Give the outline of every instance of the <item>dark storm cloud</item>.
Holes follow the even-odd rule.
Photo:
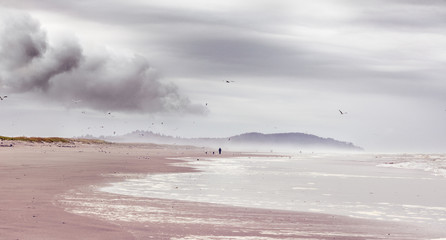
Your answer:
[[[82,100],[77,104],[91,106],[96,109],[147,112],[190,112],[199,113],[202,109],[199,107],[192,105],[188,99],[180,94],[178,88],[172,84],[161,83],[155,70],[150,67],[146,59],[142,57],[138,56],[126,59],[122,58],[117,59],[105,53],[86,61],[80,68],[62,77],[56,77],[54,80],[54,85],[50,92],[54,96],[58,98],[70,101],[69,97],[65,95],[63,89],[70,89],[73,97]]]
[[[163,5],[147,2],[141,3],[117,1],[74,1],[64,2],[49,0],[36,2],[24,0],[18,1],[6,1],[5,3],[15,7],[47,9],[71,16],[115,27],[122,27],[130,32],[132,41],[139,50],[150,54],[156,51],[163,53],[151,60],[166,70],[167,75],[175,77],[200,78],[212,78],[241,77],[247,79],[266,78],[283,78],[309,85],[326,86],[336,91],[341,90],[372,91],[376,93],[409,94],[416,93],[420,85],[431,90],[436,96],[439,89],[444,91],[445,85],[438,86],[437,81],[445,72],[433,59],[431,64],[427,56],[419,53],[420,49],[411,46],[424,43],[394,45],[393,36],[401,33],[410,34],[415,37],[427,31],[443,31],[446,6],[444,1],[436,0],[421,1],[383,0],[360,1],[350,0],[328,1],[314,1],[320,5],[333,4],[347,9],[345,14],[337,13],[331,17],[330,12],[317,13],[318,5],[309,9],[316,12],[302,12],[308,3],[288,1],[284,3],[285,8],[275,9],[275,3],[268,8],[261,8],[258,4],[243,8],[201,10],[193,7],[183,7],[179,4]],[[314,30],[338,33],[333,35],[311,37]],[[385,46],[384,50],[369,49],[368,44]],[[418,62],[425,65],[421,68],[414,68],[413,62]],[[430,43],[426,42],[426,48],[420,51],[430,50]],[[364,34],[368,36],[355,38],[354,34]],[[349,40],[352,46],[337,39]],[[392,36],[385,36],[388,31]]]
[[[163,65],[168,65],[168,74],[183,77],[193,77],[242,76],[257,77],[261,76],[310,77],[318,78],[325,74],[324,69],[328,66],[332,71],[334,63],[343,65],[343,60],[351,57],[338,56],[319,50],[317,46],[309,46],[308,42],[290,39],[280,34],[271,33],[271,30],[286,23],[289,17],[283,17],[278,13],[270,13],[254,9],[247,12],[204,11],[188,8],[172,7],[164,7],[151,5],[139,6],[135,4],[116,1],[105,5],[103,0],[91,1],[77,1],[61,4],[57,1],[47,0],[36,4],[31,1],[10,1],[9,4],[18,7],[23,6],[42,9],[48,8],[77,17],[116,26],[123,26],[127,29],[137,30],[135,39],[139,39],[140,46],[147,44],[157,50],[162,50],[168,53],[153,60]],[[346,74],[343,67],[330,74],[330,77],[342,76]],[[302,23],[309,24],[306,19],[302,19]],[[354,58],[351,62],[357,62]]]
[[[32,60],[32,62],[14,70],[9,70],[10,79],[6,83],[15,90],[19,92],[26,92],[35,90],[39,90],[45,93],[50,89],[52,82],[51,82],[54,77],[60,74],[65,74],[78,67],[82,58],[82,51],[79,45],[75,43],[65,43],[65,45],[58,48],[51,48],[46,54]]]
[[[0,72],[1,88],[10,92],[26,93],[31,92],[36,93],[43,97],[58,101],[69,102],[73,100],[82,100],[77,102],[78,106],[82,106],[104,111],[149,112],[177,112],[202,113],[202,108],[192,104],[187,97],[181,95],[179,90],[175,85],[168,83],[162,83],[155,70],[150,67],[146,59],[141,56],[128,57],[122,56],[116,56],[105,51],[93,56],[86,56],[81,46],[75,39],[65,40],[58,44],[50,45],[47,40],[46,33],[35,20],[26,15],[9,13],[8,17],[4,18],[2,31],[0,35]]]
[[[3,66],[10,68],[17,68],[22,67],[30,63],[33,59],[41,57],[47,49],[46,35],[45,32],[41,31],[39,24],[28,16],[24,16],[19,19],[7,13],[1,13],[6,14],[4,17],[4,22],[9,23],[3,25],[3,29],[0,28],[1,33],[0,50],[1,57],[0,62]]]

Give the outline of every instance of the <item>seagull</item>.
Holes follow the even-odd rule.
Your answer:
[[[229,83],[233,82],[235,81],[231,81],[227,80],[224,82]]]
[[[73,98],[72,102],[75,104],[79,103],[80,102],[82,101],[80,100],[74,100]]]
[[[8,97],[6,95],[2,97],[0,95],[0,100],[2,101]]]
[[[341,115],[347,114],[347,112],[342,112],[340,109],[339,111]]]

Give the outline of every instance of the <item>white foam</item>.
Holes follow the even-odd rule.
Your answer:
[[[418,170],[428,172],[435,176],[439,176],[446,177],[446,157],[442,155],[429,155],[423,156],[406,156],[402,158],[396,159],[393,161],[387,162],[383,164],[379,164],[376,166],[382,167],[397,168],[401,169]]]
[[[442,178],[413,176],[405,171],[385,171],[376,167],[376,163],[372,162],[369,157],[346,161],[341,159],[337,156],[333,159],[326,156],[319,158],[308,157],[275,159],[267,158],[225,158],[210,160],[190,158],[187,162],[181,164],[194,167],[203,172],[149,175],[145,178],[131,179],[100,189],[106,192],[141,197],[159,198],[232,205],[236,206],[299,211],[322,212],[371,219],[429,223],[438,224],[445,216],[446,206],[439,199],[444,195],[445,191],[437,186],[442,186]],[[435,187],[439,192],[430,191],[425,186]],[[406,184],[416,183],[409,191]],[[385,161],[396,161],[388,156]],[[407,162],[407,157],[398,161]],[[421,176],[428,175],[422,172]]]
[[[317,190],[317,188],[313,188],[303,187],[292,187],[293,190]]]
[[[354,212],[354,213],[362,215],[366,215],[376,217],[380,217],[386,215],[386,213],[385,212],[375,211],[357,211],[359,212]]]
[[[442,211],[446,212],[446,207],[437,207],[429,206],[413,205],[409,205],[405,204],[407,205],[402,205],[403,207],[410,208],[420,209],[429,210],[438,211]]]
[[[366,175],[346,174],[331,173],[323,172],[301,172],[300,175],[305,175],[317,177],[326,177],[345,178],[361,178],[380,179],[412,179],[411,177],[407,177],[389,176],[380,176]]]
[[[267,240],[277,240],[277,238],[266,237],[254,236],[256,237],[250,236],[221,236],[209,235],[205,236],[201,235],[191,235],[189,236],[183,237],[179,237],[169,238],[172,240],[240,240]],[[291,240],[296,238],[282,238],[280,239]]]

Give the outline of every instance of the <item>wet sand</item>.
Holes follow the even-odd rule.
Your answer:
[[[74,146],[61,144],[34,144],[14,143],[15,147],[0,147],[0,239],[432,239],[436,237],[414,226],[397,224],[392,222],[371,221],[333,215],[235,207],[213,204],[161,199],[139,198],[110,194],[98,191],[96,187],[125,178],[135,178],[138,174],[194,171],[193,169],[169,165],[176,161],[167,158],[176,157],[192,157],[201,158],[206,156],[201,148],[174,146],[115,144],[78,144]],[[225,153],[232,157],[236,153]],[[4,141],[3,145],[10,144]]]

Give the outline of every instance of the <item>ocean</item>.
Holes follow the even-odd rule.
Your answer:
[[[310,153],[306,154],[293,154],[286,156],[227,157],[217,157],[205,159],[185,158],[181,165],[196,168],[199,172],[148,175],[144,178],[132,179],[114,183],[100,189],[105,192],[130,196],[143,197],[223,204],[232,206],[312,212],[341,215],[369,219],[412,223],[437,231],[445,231],[446,219],[446,155],[388,154],[325,154]]]

